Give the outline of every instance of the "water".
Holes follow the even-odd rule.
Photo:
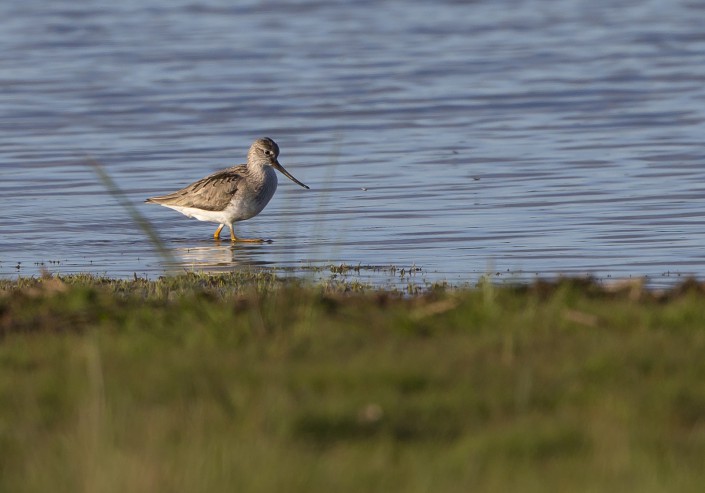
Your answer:
[[[488,271],[516,280],[577,274],[617,279],[647,275],[653,285],[668,285],[687,275],[705,276],[705,165],[705,6],[693,1],[610,2],[589,0],[392,2],[250,2],[146,0],[78,2],[33,0],[0,3],[0,131],[0,277],[55,272],[90,272],[118,277],[162,275],[165,265],[128,213],[106,191],[86,162],[90,157],[101,162],[129,199],[153,223],[178,260],[177,269],[203,271],[258,267],[304,271],[310,267],[342,264],[423,268],[419,276],[428,281],[472,282]],[[217,169],[242,162],[253,138],[266,135],[276,139],[282,151],[280,162],[313,190],[304,190],[282,177],[277,195],[261,215],[236,227],[239,235],[272,238],[272,244],[233,246],[210,238],[216,225],[194,221],[162,207],[142,204],[145,197],[173,191]]]

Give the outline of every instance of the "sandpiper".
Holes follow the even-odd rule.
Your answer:
[[[272,198],[277,188],[278,180],[273,168],[278,170],[291,180],[304,188],[310,188],[296,179],[278,162],[279,146],[271,139],[267,137],[255,140],[248,151],[247,164],[239,165],[221,170],[191,184],[182,189],[167,195],[149,198],[145,202],[159,204],[199,220],[220,223],[213,236],[219,240],[221,231],[226,224],[230,229],[230,241],[253,242],[262,242],[264,239],[245,239],[236,237],[233,228],[234,223],[252,218],[261,212]]]

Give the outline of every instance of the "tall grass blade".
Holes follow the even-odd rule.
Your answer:
[[[171,273],[169,267],[177,265],[176,258],[157,233],[155,228],[151,224],[147,218],[142,215],[132,203],[124,192],[110,176],[101,163],[88,157],[88,162],[94,170],[96,174],[106,189],[127,212],[134,222],[143,231],[158,254],[161,258],[167,273]]]

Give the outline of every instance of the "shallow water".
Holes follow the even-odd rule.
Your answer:
[[[687,275],[705,275],[703,197],[705,190],[705,8],[698,2],[515,1],[439,2],[244,2],[234,8],[226,2],[144,1],[75,3],[63,0],[51,2],[5,2],[1,4],[0,99],[0,195],[3,214],[0,226],[0,276],[37,275],[43,268],[53,272],[92,272],[117,277],[162,275],[166,265],[126,210],[108,193],[86,161],[99,160],[138,210],[150,220],[177,259],[176,270],[204,271],[256,267],[305,269],[330,264],[420,266],[425,281],[472,282],[488,271],[508,280],[581,274],[613,279],[647,275],[653,285],[667,285]],[[239,235],[272,238],[272,244],[235,246],[211,240],[214,225],[187,218],[165,208],[143,204],[144,197],[171,192],[219,168],[243,162],[250,141],[264,134],[276,139],[282,151],[279,161],[312,190],[303,190],[282,176],[276,196],[262,214],[237,226]],[[386,283],[385,274],[369,271],[367,280]]]

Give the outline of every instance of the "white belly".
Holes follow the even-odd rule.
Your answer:
[[[230,224],[231,222],[229,219],[230,215],[227,208],[222,211],[210,211],[187,207],[163,204],[166,207],[170,208],[190,217],[203,221],[213,222],[221,224]]]

